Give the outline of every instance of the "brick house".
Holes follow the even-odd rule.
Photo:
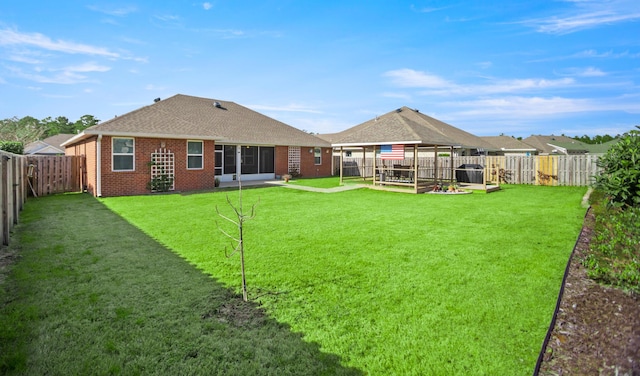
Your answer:
[[[66,155],[84,155],[86,159],[85,189],[94,196],[113,196],[145,194],[150,192],[149,183],[154,178],[168,177],[172,190],[181,191],[205,190],[214,188],[216,177],[222,182],[240,179],[244,181],[277,179],[288,173],[295,173],[305,177],[330,176],[332,170],[331,145],[326,141],[235,103],[179,94],[164,100],[156,99],[152,104],[88,128],[63,144]]]

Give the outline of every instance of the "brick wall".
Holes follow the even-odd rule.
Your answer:
[[[301,170],[300,172],[303,178],[322,177],[326,177],[331,175],[331,148],[321,148],[321,164],[317,165],[315,163],[315,156],[313,152],[314,148],[312,147],[301,147]]]
[[[315,166],[315,156],[313,152],[314,147],[300,147],[300,173],[303,178],[320,177],[324,177],[331,176],[332,150],[331,148],[321,148],[321,164]],[[288,146],[277,146],[275,152],[276,153],[275,160],[275,170],[277,175],[281,176],[288,173]]]
[[[276,176],[282,176],[288,173],[288,146],[275,146],[275,172]]]
[[[146,186],[151,178],[150,168],[151,154],[157,149],[164,148],[174,153],[175,159],[174,181],[175,191],[188,191],[210,189],[214,188],[215,176],[215,141],[204,141],[204,152],[203,169],[197,170],[187,170],[187,140],[177,139],[135,138],[135,171],[113,171],[111,166],[112,160],[111,150],[112,146],[112,137],[104,136],[102,142],[102,196],[113,196],[134,195],[150,193]]]
[[[151,193],[146,187],[151,178],[149,163],[151,159],[151,155],[156,149],[165,148],[174,153],[175,159],[175,191],[188,191],[213,189],[215,182],[215,141],[204,141],[204,153],[203,170],[187,170],[187,140],[175,139],[135,138],[135,171],[112,171],[112,136],[103,136],[101,143],[101,194],[106,197],[111,196],[136,195]],[[97,195],[96,149],[97,137],[92,137],[66,148],[66,155],[86,155],[86,190],[93,195]],[[303,177],[322,177],[331,175],[331,148],[322,148],[322,160],[320,165],[315,165],[314,153],[309,151],[314,147],[301,147],[301,173]],[[281,176],[288,173],[288,146],[275,146],[275,174]]]

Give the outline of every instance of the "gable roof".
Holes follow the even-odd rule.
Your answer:
[[[333,146],[356,146],[390,144],[414,144],[423,145],[456,146],[468,148],[478,148],[493,149],[493,146],[476,136],[436,119],[423,114],[416,110],[403,106],[403,107],[355,126],[337,134],[333,134],[330,138]]]
[[[59,134],[47,138],[43,140],[34,141],[26,145],[24,149],[24,154],[65,154],[64,146],[62,146],[63,143],[75,136],[74,134]]]
[[[141,137],[215,140],[220,142],[257,145],[277,145],[330,147],[329,143],[305,132],[233,102],[177,94],[172,97],[162,100],[86,129],[83,133],[66,144],[70,144],[93,135]]]
[[[533,151],[537,151],[534,147],[523,142],[513,137],[507,136],[501,135],[503,136],[481,136],[480,138],[487,142],[491,144],[497,149],[503,151],[510,151],[514,152],[517,151],[522,152]]]
[[[523,142],[536,148],[540,153],[551,154],[583,154],[588,152],[589,148],[585,143],[566,136],[558,136],[552,135],[548,136],[542,135],[533,135],[522,140]]]
[[[596,144],[588,144],[590,153],[595,154],[603,154],[607,152],[610,148],[618,142],[620,141],[620,138],[616,138],[612,140],[604,143]]]

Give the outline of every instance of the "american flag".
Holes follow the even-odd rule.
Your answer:
[[[380,158],[384,160],[404,160],[404,145],[400,144],[394,144],[392,145],[381,145],[380,152]]]

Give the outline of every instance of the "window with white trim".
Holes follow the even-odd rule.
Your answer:
[[[314,148],[314,157],[315,165],[321,165],[322,163],[322,159],[321,148]]]
[[[135,153],[135,145],[134,138],[118,138],[114,137],[112,140],[112,171],[135,171],[135,166],[134,159]]]
[[[203,169],[203,141],[187,141],[187,169]]]

